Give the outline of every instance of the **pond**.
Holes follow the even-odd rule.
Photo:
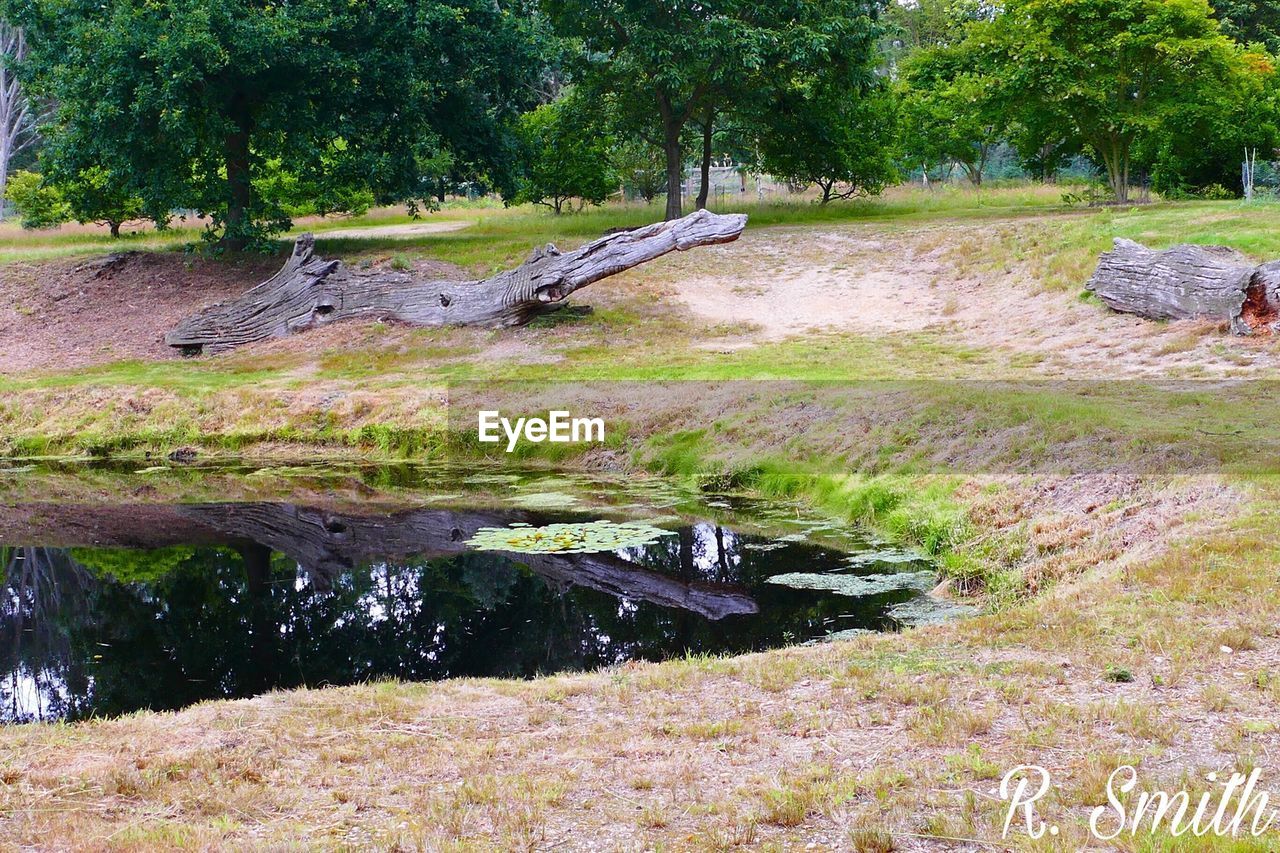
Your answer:
[[[323,466],[210,468],[207,467],[0,468],[6,495],[0,510],[0,722],[116,715],[140,709],[177,709],[205,699],[253,696],[277,688],[347,684],[381,678],[428,680],[457,676],[530,676],[685,655],[738,653],[810,641],[858,630],[880,631],[962,615],[963,608],[927,596],[936,576],[926,560],[826,518],[737,496],[684,493],[664,483],[532,472],[521,474]]]

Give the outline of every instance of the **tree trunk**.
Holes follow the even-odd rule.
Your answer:
[[[745,228],[747,217],[698,211],[684,218],[608,235],[564,254],[552,244],[536,249],[522,266],[481,281],[437,281],[417,279],[412,273],[392,270],[354,270],[337,261],[320,258],[314,255],[314,238],[309,233],[298,238],[292,254],[280,272],[237,299],[210,306],[183,320],[166,338],[167,343],[190,354],[221,352],[243,344],[284,336],[340,320],[368,318],[386,319],[424,326],[460,325],[517,326],[559,306],[576,290],[669,253],[736,240]]]
[[[660,93],[658,98],[664,136],[663,144],[667,182],[667,193],[665,219],[669,221],[680,219],[683,215],[682,203],[683,157],[680,137],[683,123],[675,114],[669,98],[664,93]]]
[[[235,251],[241,251],[246,247],[249,212],[252,200],[251,172],[249,143],[251,123],[247,112],[241,105],[232,109],[234,128],[224,137],[224,152],[228,191],[228,206],[221,243],[225,248]]]
[[[714,119],[714,111],[709,109],[702,127],[701,181],[699,194],[697,198],[697,210],[706,209],[710,190],[710,173],[713,151]]]
[[[1098,267],[1086,286],[1114,310],[1159,320],[1202,318],[1227,322],[1237,334],[1250,334],[1256,331],[1275,332],[1280,313],[1280,260],[1257,266],[1231,249],[1215,246],[1178,245],[1164,251],[1154,251],[1128,239],[1116,238],[1113,250],[1102,255]]]
[[[968,162],[964,162],[962,165],[968,179],[973,187],[980,188],[982,183],[982,165]]]
[[[114,240],[120,238],[121,234],[120,234],[122,223],[117,221],[109,221],[110,235]]]
[[[5,59],[0,64],[0,219],[5,218],[3,201],[12,160],[18,153],[32,145],[39,138],[38,127],[45,115],[40,115],[24,92],[15,70],[27,57],[28,49],[22,29],[0,20],[0,55]]]
[[[1107,149],[1103,149],[1103,161],[1108,173],[1108,179],[1117,203],[1126,204],[1129,200],[1129,143],[1120,139],[1112,139]]]

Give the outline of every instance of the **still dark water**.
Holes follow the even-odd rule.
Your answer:
[[[724,498],[657,508],[653,500],[583,509],[578,498],[544,490],[536,483],[509,488],[504,500],[469,506],[464,495],[447,495],[448,506],[397,507],[371,502],[332,507],[285,501],[84,504],[26,503],[7,510],[0,539],[0,722],[111,716],[142,709],[176,709],[205,699],[253,696],[275,688],[345,684],[387,677],[425,681],[454,676],[526,676],[697,653],[745,652],[823,638],[849,629],[882,630],[952,616],[955,610],[924,595],[933,580],[928,565],[914,555],[868,542],[853,532],[775,512],[763,526],[751,524],[772,509]],[[645,519],[664,532],[645,544],[588,553],[517,553],[477,550],[467,542],[482,528],[528,529],[604,519]]]

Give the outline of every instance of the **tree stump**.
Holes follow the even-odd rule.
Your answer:
[[[1234,250],[1219,246],[1178,245],[1164,251],[1155,251],[1125,238],[1116,238],[1113,250],[1102,255],[1096,270],[1085,288],[1095,293],[1112,309],[1156,320],[1209,319],[1228,323],[1233,332],[1244,335],[1260,332],[1273,333],[1280,313],[1280,261],[1257,266]]]
[[[365,318],[387,319],[422,326],[463,325],[518,326],[559,305],[575,290],[675,251],[735,241],[746,227],[746,215],[718,215],[702,210],[683,218],[608,235],[571,252],[562,252],[552,244],[536,249],[522,266],[479,281],[437,281],[417,279],[412,273],[386,270],[354,270],[337,261],[316,257],[311,233],[300,236],[287,263],[275,276],[236,299],[210,306],[185,319],[164,338],[186,354],[217,353],[245,344],[285,336],[337,321]]]

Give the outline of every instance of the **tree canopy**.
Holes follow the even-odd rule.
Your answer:
[[[1222,23],[1222,31],[1243,44],[1260,44],[1273,54],[1280,54],[1280,0],[1213,0],[1212,7]]]
[[[1135,146],[1148,135],[1159,133],[1188,94],[1230,76],[1241,49],[1221,32],[1204,0],[1012,0],[990,26],[971,32],[969,36],[1012,94],[1011,109],[1029,124],[1061,137],[1077,136],[1103,167],[1117,201],[1127,201]]]
[[[566,203],[575,198],[586,204],[602,204],[618,187],[618,180],[611,169],[608,140],[591,129],[587,106],[581,97],[572,91],[556,101],[540,106],[520,119],[520,135],[523,146],[523,163],[515,201],[545,205],[560,215]]]
[[[1279,0],[1136,0],[668,0],[373,0],[361,5],[323,0],[0,0],[0,18],[16,41],[3,68],[17,72],[34,102],[55,107],[43,131],[38,181],[25,176],[16,190],[37,223],[70,218],[108,223],[116,233],[124,221],[146,217],[161,225],[190,211],[209,216],[209,233],[234,249],[284,229],[301,213],[359,213],[379,204],[429,205],[463,181],[497,191],[509,202],[545,203],[558,212],[570,197],[596,203],[622,187],[648,200],[666,191],[666,218],[680,217],[686,169],[701,164],[700,207],[706,205],[713,154],[726,154],[793,184],[817,184],[823,202],[877,190],[905,170],[958,165],[975,186],[1010,149],[1028,172],[1046,178],[1081,153],[1103,170],[1116,198],[1125,202],[1135,170],[1168,195],[1216,185],[1237,188],[1239,161],[1247,148],[1271,157],[1280,141]]]
[[[897,117],[891,93],[886,87],[878,86],[865,94],[854,93],[844,87],[816,84],[785,93],[761,118],[762,128],[758,142],[761,171],[795,184],[819,186],[821,203],[868,194],[877,194],[897,176],[893,157]]]
[[[583,85],[600,96],[613,95],[626,124],[664,150],[667,175],[667,219],[682,215],[681,188],[685,164],[685,133],[691,122],[700,122],[705,139],[710,139],[717,117],[757,103],[761,96],[806,74],[863,74],[880,32],[876,22],[881,0],[720,0],[655,3],[643,0],[546,0],[545,7],[560,33],[577,40],[582,49],[576,71]]]
[[[255,191],[255,183],[268,161],[320,196],[339,197],[352,186],[368,189],[379,202],[413,201],[430,196],[424,177],[444,152],[460,167],[509,187],[512,150],[505,131],[531,96],[538,65],[532,27],[522,10],[494,0],[379,0],[355,5],[335,0],[98,0],[6,0],[2,13],[30,33],[30,50],[22,69],[35,89],[58,103],[43,167],[55,180],[72,180],[89,169],[101,170],[124,196],[140,198],[147,217],[164,224],[176,208],[208,213],[228,246],[236,247],[287,224],[288,214],[272,198]]]

